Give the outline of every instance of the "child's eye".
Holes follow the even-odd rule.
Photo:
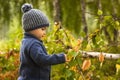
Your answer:
[[[43,27],[42,30],[45,30]]]
[[[42,30],[46,30],[46,28],[42,28]]]

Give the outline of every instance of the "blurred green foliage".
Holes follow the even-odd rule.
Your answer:
[[[86,36],[83,30],[83,26],[81,20],[81,8],[80,1],[78,0],[72,1],[74,0],[60,0],[61,14],[61,19],[62,25],[54,25],[53,18],[54,11],[53,6],[53,0],[5,0],[7,1],[0,0],[0,17],[1,15],[0,22],[1,26],[0,27],[1,40],[0,41],[0,79],[5,80],[16,80],[18,76],[19,58],[19,51],[21,40],[23,36],[23,32],[21,22],[22,13],[21,10],[21,5],[26,2],[31,3],[32,3],[35,8],[39,8],[40,9],[47,14],[50,19],[50,27],[49,27],[47,36],[44,40],[44,43],[49,54],[64,52],[69,56],[70,60],[70,62],[63,64],[57,65],[52,67],[51,78],[53,80],[80,80],[84,79],[91,80],[119,80],[120,78],[120,69],[117,73],[118,66],[116,69],[116,64],[120,65],[120,61],[119,59],[117,60],[105,59],[101,68],[100,69],[100,64],[101,64],[98,59],[99,58],[94,58],[86,57],[88,58],[83,58],[81,54],[78,50],[106,52],[115,53],[119,53],[120,51],[120,37],[119,33],[120,29],[120,23],[119,19],[120,13],[119,15],[120,10],[119,6],[120,2],[119,0],[101,0],[102,8],[103,6],[102,10],[98,10],[98,1],[96,0],[85,0],[86,6],[86,13],[85,11],[88,28],[89,33]],[[89,69],[85,71],[82,71],[81,67],[84,60],[87,60],[85,59],[90,59],[91,61],[91,65]],[[82,41],[80,45],[78,45],[78,38]],[[114,14],[114,9],[116,10],[116,14]]]

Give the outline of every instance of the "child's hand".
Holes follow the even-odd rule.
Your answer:
[[[69,61],[66,54],[64,54],[65,56],[65,61],[67,62],[71,61],[70,60]]]

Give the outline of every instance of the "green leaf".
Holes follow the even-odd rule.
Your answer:
[[[74,51],[72,51],[68,53],[68,56],[75,57],[79,54]]]
[[[103,14],[102,10],[98,10],[97,14],[99,15],[99,16]]]
[[[119,64],[120,64],[120,59],[118,59],[116,63]]]
[[[66,76],[69,77],[72,75],[71,71],[67,69],[65,71]]]
[[[85,39],[82,43],[82,49],[85,49],[88,43],[87,39],[86,41]]]
[[[115,23],[118,27],[120,25],[119,21],[115,21]]]

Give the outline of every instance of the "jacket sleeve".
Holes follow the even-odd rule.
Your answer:
[[[41,45],[37,43],[33,44],[30,48],[30,56],[36,64],[41,65],[51,65],[60,64],[65,62],[65,55],[62,53],[58,54],[48,55],[46,51],[43,50],[42,45]]]

